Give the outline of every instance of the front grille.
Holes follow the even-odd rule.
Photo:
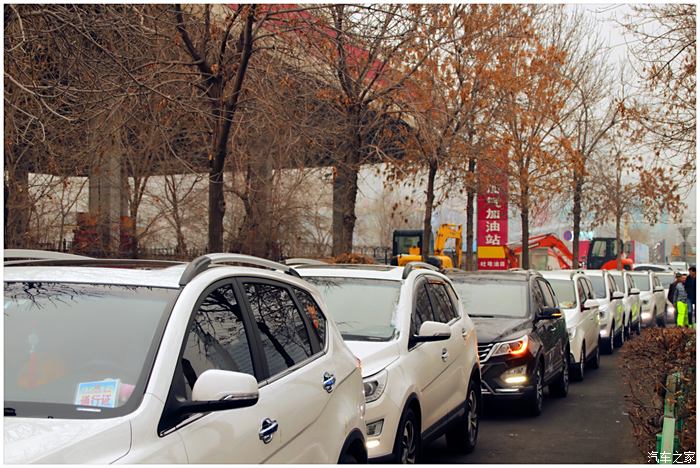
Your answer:
[[[487,344],[478,344],[478,350],[479,358],[481,362],[484,362],[489,354],[494,345],[494,343],[489,343]]]

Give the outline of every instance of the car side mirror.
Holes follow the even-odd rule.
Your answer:
[[[441,341],[451,338],[451,330],[448,324],[432,321],[424,321],[420,327],[418,335],[412,335],[409,339],[409,346],[413,346],[415,343]]]
[[[599,303],[597,300],[593,299],[587,299],[584,303],[582,309],[583,311],[592,309],[597,308],[599,307]]]
[[[558,307],[544,307],[540,309],[536,319],[542,320],[549,319],[553,319],[561,317],[562,315],[561,309]]]
[[[192,401],[184,402],[179,407],[177,412],[181,415],[219,411],[248,407],[256,404],[259,397],[258,383],[255,377],[249,374],[215,369],[211,369],[202,373],[197,379],[192,392]]]
[[[623,293],[619,291],[614,291],[612,294],[612,300],[620,299],[624,299],[624,293]]]
[[[640,290],[637,288],[631,288],[630,293],[630,295],[638,295],[640,294]]]

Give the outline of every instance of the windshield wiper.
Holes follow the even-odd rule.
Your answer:
[[[387,341],[391,338],[386,338],[374,336],[361,335],[351,334],[345,334],[341,333],[342,338],[346,340],[357,341]]]
[[[468,314],[470,318],[471,317],[489,318],[495,318],[495,315],[488,315],[472,314]]]
[[[16,411],[14,408],[6,407],[4,409],[4,416],[16,416]]]

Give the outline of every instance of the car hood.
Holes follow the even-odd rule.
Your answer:
[[[386,342],[352,341],[346,341],[346,345],[348,346],[355,356],[361,359],[362,373],[363,378],[374,374],[385,368],[399,357],[399,348],[397,339]]]
[[[130,450],[131,440],[131,429],[129,421],[123,418],[116,418],[93,420],[24,418],[14,417],[4,417],[4,464],[23,464],[34,463],[109,464],[124,456]]]
[[[529,332],[532,328],[532,321],[528,318],[481,318],[472,316],[471,318],[476,328],[478,341],[480,343],[488,343],[500,341],[504,341],[521,337],[524,333]]]

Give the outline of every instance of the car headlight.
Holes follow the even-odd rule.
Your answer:
[[[501,355],[521,355],[526,352],[529,340],[527,335],[519,339],[501,343],[497,344],[494,348],[492,355],[493,357]]]
[[[604,304],[599,307],[599,315],[601,319],[605,319],[607,315],[608,305],[609,304]]]
[[[577,329],[576,327],[572,327],[568,329],[568,332],[571,339],[574,339],[576,334]]]
[[[363,379],[365,402],[369,403],[374,401],[381,397],[386,387],[388,376],[388,370],[383,370],[378,373]]]

